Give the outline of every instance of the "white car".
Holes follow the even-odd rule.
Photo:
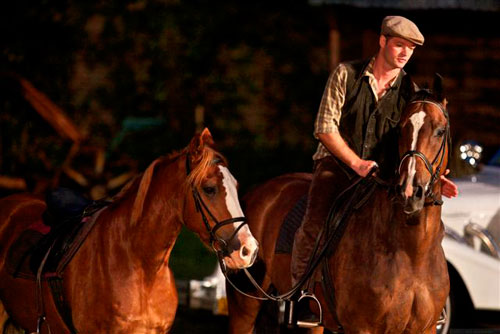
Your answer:
[[[442,219],[446,228],[446,235],[442,243],[449,269],[451,289],[446,308],[447,314],[447,320],[440,332],[446,333],[449,327],[462,328],[473,325],[471,317],[474,310],[495,311],[500,311],[500,167],[492,166],[484,166],[477,174],[454,180],[458,187],[460,193],[458,197],[453,199],[444,199],[442,210]]]

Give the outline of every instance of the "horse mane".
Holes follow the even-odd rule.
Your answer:
[[[160,165],[166,166],[172,163],[182,156],[189,153],[188,148],[182,150],[173,152],[167,156],[158,158],[151,163],[144,172],[126,184],[118,194],[113,197],[113,203],[116,204],[120,202],[124,199],[135,195],[135,199],[132,207],[131,220],[132,225],[136,224],[142,215],[145,201],[152,181],[155,169]],[[189,190],[191,185],[198,187],[206,176],[211,165],[218,160],[226,163],[226,159],[219,153],[209,147],[205,146],[195,160],[196,165],[187,176],[182,185],[182,192]]]
[[[210,167],[215,163],[222,162],[227,165],[227,161],[220,153],[209,147],[204,146],[206,147],[197,158],[194,162],[196,162],[196,167],[192,169],[186,179],[185,185],[187,186],[192,185],[198,187],[201,185],[202,181],[206,176],[208,172]]]

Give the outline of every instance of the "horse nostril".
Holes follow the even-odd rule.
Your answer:
[[[241,257],[244,257],[248,256],[249,252],[248,248],[244,246],[243,245],[241,252]]]
[[[421,199],[419,198],[423,198],[424,193],[423,192],[423,187],[421,186],[417,186],[415,190],[415,194],[414,195],[415,197]]]

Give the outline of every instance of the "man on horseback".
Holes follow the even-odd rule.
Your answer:
[[[396,170],[399,158],[397,142],[397,127],[401,112],[409,101],[414,91],[414,84],[403,69],[411,57],[416,47],[424,44],[424,37],[413,22],[401,16],[388,16],[383,19],[379,41],[379,49],[376,55],[370,59],[341,63],[331,74],[325,88],[315,123],[314,137],[319,140],[317,151],[314,155],[313,179],[310,187],[307,208],[302,224],[296,233],[293,247],[291,269],[293,286],[300,282],[307,268],[316,238],[324,224],[332,203],[342,191],[348,187],[356,176],[366,177],[374,167],[379,167],[377,174],[383,178],[390,178]],[[457,186],[443,176],[441,179],[443,196],[454,197],[458,194]]]

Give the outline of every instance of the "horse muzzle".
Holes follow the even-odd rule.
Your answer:
[[[242,231],[229,243],[227,255],[224,259],[228,268],[235,269],[240,269],[247,268],[253,265],[257,257],[259,246],[257,240],[250,234],[249,229],[247,234],[246,231]]]
[[[408,183],[406,179],[398,187],[398,192],[403,204],[403,210],[405,214],[409,215],[414,214],[418,212],[423,208],[425,204],[426,190],[426,186],[421,183],[417,182],[413,182],[413,184]]]

